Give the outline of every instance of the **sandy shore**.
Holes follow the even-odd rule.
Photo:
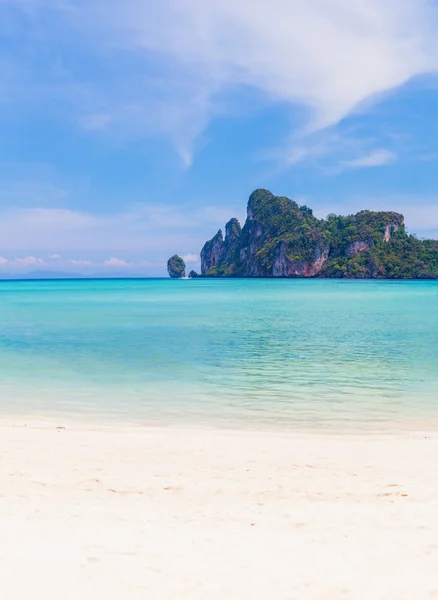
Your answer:
[[[438,598],[438,433],[374,435],[287,434],[141,428],[89,428],[73,424],[58,430],[54,424],[31,423],[21,419],[0,422],[0,552],[2,600],[196,599],[255,600],[355,599],[392,600]]]

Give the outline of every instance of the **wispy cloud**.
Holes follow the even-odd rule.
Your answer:
[[[104,265],[108,267],[124,268],[128,268],[132,266],[132,263],[129,262],[123,259],[113,257],[110,258],[104,261]]]
[[[358,168],[363,168],[378,167],[393,164],[397,159],[396,154],[384,149],[377,149],[366,155],[353,159],[344,161],[341,163],[341,167],[349,168],[353,169]]]
[[[7,267],[11,266],[18,269],[22,269],[26,270],[30,268],[38,267],[44,265],[44,259],[31,256],[24,257],[18,258],[8,259],[0,255],[0,267]]]
[[[266,160],[276,165],[276,173],[292,166],[296,168],[317,168],[328,175],[336,175],[349,170],[384,166],[395,163],[398,159],[397,153],[386,148],[376,148],[376,140],[369,136],[361,135],[354,130],[344,127],[342,132],[329,129],[314,132],[305,138],[292,136],[282,145],[266,151],[258,156],[262,160]],[[396,145],[393,140],[389,139],[389,143]]]
[[[232,206],[181,207],[161,204],[138,204],[122,212],[112,215],[102,215],[68,209],[51,208],[12,210],[0,211],[0,235],[3,257],[0,261],[3,271],[12,267],[47,268],[59,270],[91,271],[109,269],[121,271],[165,272],[165,265],[169,256],[176,252],[184,256],[187,264],[197,264],[199,260],[198,252],[208,237],[213,235],[232,215],[238,216]]]
[[[146,266],[153,266],[153,264],[142,261],[129,262],[122,259],[113,257],[103,261],[94,261],[86,259],[80,259],[70,258],[64,259],[57,255],[52,255],[48,257],[38,257],[32,256],[7,258],[0,255],[0,272],[14,274],[24,274],[36,271],[47,270],[51,272],[66,272],[86,274],[95,273],[110,273],[113,271],[119,272],[125,270],[137,271],[138,272]]]
[[[19,3],[3,1],[3,23],[13,18],[15,27],[26,32],[24,52],[8,56],[15,66],[20,61],[20,69],[10,68],[13,77],[8,85],[17,85],[16,73],[31,73],[44,47],[46,68],[23,81],[21,101],[30,97],[34,106],[59,111],[62,106],[69,115],[74,114],[81,127],[96,132],[112,132],[122,136],[165,135],[171,140],[186,165],[191,163],[197,139],[214,116],[225,109],[222,97],[244,85],[261,92],[265,102],[304,107],[307,120],[298,124],[302,131],[314,131],[337,123],[348,115],[418,75],[438,71],[438,6],[427,0],[334,0],[223,0],[219,3],[200,0],[127,0],[61,1],[27,0]],[[62,39],[62,53],[68,59],[47,64],[47,56],[59,57],[58,42]],[[80,48],[82,61],[69,60]],[[6,86],[4,93],[17,99]],[[42,47],[40,42],[45,33],[47,37]],[[225,110],[234,110],[228,101]],[[16,16],[21,6],[21,22]]]
[[[84,259],[69,259],[65,260],[59,261],[61,265],[67,265],[80,268],[93,266],[94,263],[92,261]],[[53,266],[57,263],[51,263],[51,266]]]
[[[196,254],[187,254],[182,257],[186,264],[195,264],[199,263],[199,256]]]

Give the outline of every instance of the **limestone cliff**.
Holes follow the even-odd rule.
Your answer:
[[[422,242],[406,233],[403,216],[399,213],[363,211],[346,217],[330,215],[325,219],[317,219],[310,208],[302,206],[285,197],[278,197],[266,190],[257,190],[251,194],[248,203],[246,221],[242,229],[237,219],[232,219],[225,225],[225,238],[220,230],[201,250],[201,270],[203,276],[286,277],[415,277],[438,276],[438,241]]]

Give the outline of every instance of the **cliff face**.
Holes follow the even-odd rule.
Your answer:
[[[215,236],[211,240],[206,243],[201,251],[201,275],[207,275],[215,271],[226,263],[231,267],[234,261],[239,258],[234,254],[240,250],[240,243],[242,231],[239,223],[237,219],[233,218],[225,225],[225,240],[223,237],[222,230],[219,230]]]
[[[285,197],[278,197],[266,190],[257,190],[249,197],[246,222],[242,228],[236,219],[231,219],[225,226],[225,239],[221,230],[203,247],[201,254],[202,276],[290,277],[419,277],[438,272],[438,243],[431,242],[428,247],[405,232],[403,215],[392,212],[377,212],[365,211],[346,217],[331,215],[325,220],[317,219],[307,206],[301,206]],[[407,251],[419,258],[413,271],[409,256],[400,262],[399,252],[407,245]]]

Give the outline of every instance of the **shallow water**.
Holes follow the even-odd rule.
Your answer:
[[[0,281],[0,410],[4,413],[43,415],[76,415],[103,419],[188,425],[200,422],[222,426],[353,427],[438,423],[438,282],[343,281],[339,280],[149,280]]]

